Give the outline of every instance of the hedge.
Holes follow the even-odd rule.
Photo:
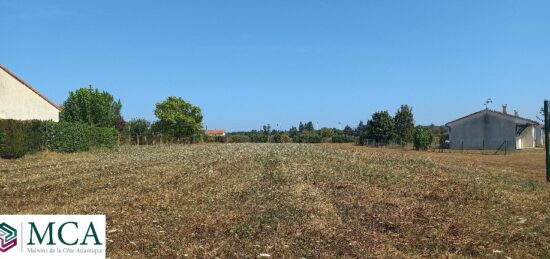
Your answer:
[[[18,158],[30,153],[46,149],[61,152],[73,152],[89,150],[90,148],[101,147],[105,147],[110,148],[115,146],[117,142],[117,131],[113,128],[101,128],[83,124],[62,122],[58,123],[50,121],[46,122],[34,120],[30,121],[0,120],[0,156],[4,158]]]
[[[351,143],[355,142],[355,138],[353,136],[347,135],[336,135],[332,137],[331,142],[334,143]]]
[[[232,134],[230,135],[229,136],[229,142],[234,143],[241,143],[250,142],[251,140],[249,136],[241,134]]]
[[[105,147],[110,148],[116,145],[117,137],[117,131],[113,128],[106,128],[90,126],[85,124],[63,122],[57,123],[53,123],[49,122],[47,129],[47,146],[50,150],[62,152],[72,152],[85,151],[95,147]]]
[[[302,132],[293,138],[293,141],[296,143],[321,143],[322,141],[322,137],[318,134],[314,132]]]

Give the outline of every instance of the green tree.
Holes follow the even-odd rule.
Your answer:
[[[304,130],[307,131],[313,131],[315,130],[314,127],[313,123],[314,122],[310,121],[304,124]]]
[[[291,127],[289,130],[289,135],[292,139],[293,138],[298,134],[298,129],[295,127]]]
[[[100,127],[115,127],[122,131],[124,122],[121,112],[122,105],[120,100],[116,101],[111,94],[105,91],[100,92],[97,88],[94,89],[91,85],[87,88],[81,88],[69,93],[69,96],[62,106],[60,117],[61,121],[70,122],[78,122]]]
[[[412,109],[412,107],[406,105],[402,105],[397,111],[394,118],[395,129],[397,141],[399,141],[402,146],[405,147],[405,145],[413,140],[414,128],[414,119]]]
[[[366,134],[366,125],[362,122],[364,121],[360,121],[358,125],[355,130],[354,135],[356,136],[360,136]]]
[[[373,114],[371,120],[368,121],[366,127],[366,131],[362,139],[370,139],[374,140],[378,143],[384,144],[394,138],[394,122],[392,118],[387,111],[380,111]]]
[[[343,131],[344,136],[345,135],[349,135],[350,136],[354,135],[354,130],[348,125],[346,125]]]
[[[263,134],[268,135],[270,135],[272,132],[271,125],[269,124],[264,125],[262,126],[262,130]]]
[[[416,150],[427,150],[430,146],[433,140],[433,136],[431,131],[428,129],[424,127],[419,126],[415,128],[414,133],[414,146]]]
[[[179,97],[170,96],[164,101],[156,104],[156,108],[154,113],[158,119],[154,127],[161,131],[163,135],[172,136],[178,138],[185,138],[191,141],[195,141],[201,138],[202,134],[202,124],[203,116],[200,108],[189,103]]]
[[[127,122],[131,135],[136,136],[136,135],[143,136],[148,135],[150,132],[151,123],[145,119],[137,118],[139,119],[133,119]]]
[[[304,130],[304,124],[300,121],[298,129],[299,132],[303,132]]]
[[[328,138],[334,136],[335,133],[333,129],[324,127],[320,129],[320,133],[321,137],[326,138]]]

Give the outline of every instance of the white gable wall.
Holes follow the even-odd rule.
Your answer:
[[[44,120],[48,120],[59,121],[59,110],[40,96],[34,92],[25,85],[4,70],[0,68],[0,119],[33,120],[31,119]]]

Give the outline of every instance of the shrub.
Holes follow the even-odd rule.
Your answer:
[[[416,150],[427,150],[430,146],[433,140],[433,137],[431,131],[425,128],[421,127],[416,127],[414,133],[414,146]]]
[[[274,135],[272,139],[272,142],[277,143],[287,143],[291,142],[291,140],[287,133],[278,133]]]
[[[332,137],[332,143],[350,143],[355,142],[355,138],[353,136],[349,135],[336,135]]]
[[[318,134],[314,132],[309,131],[305,131],[300,133],[295,137],[294,142],[299,143],[321,143],[322,141],[322,137]]]
[[[225,136],[206,136],[205,138],[206,142],[214,142],[225,143],[226,141],[226,140]]]
[[[250,142],[250,137],[247,136],[242,134],[234,134],[229,136],[229,142],[234,143],[241,143]]]
[[[33,153],[45,148],[45,140],[44,136],[45,132],[43,123],[37,120],[29,121],[5,120],[0,121],[0,156],[4,158],[18,158],[23,156],[28,153]]]
[[[48,123],[47,137],[48,147],[50,150],[62,152],[71,152],[86,151],[93,147],[105,147],[110,148],[116,146],[117,136],[117,131],[113,128],[107,128],[90,126],[85,124],[61,122],[59,123]]]
[[[2,126],[2,130],[4,134],[1,157],[10,159],[19,158],[23,156],[27,153],[27,148],[25,144],[24,137],[25,132],[24,127],[22,123],[18,123],[13,120],[5,120]]]
[[[85,124],[62,122],[58,123],[49,121],[45,122],[36,120],[30,121],[4,120],[0,121],[0,156],[6,158],[19,158],[29,153],[33,153],[47,148],[53,151],[68,152],[74,152],[88,150],[93,147],[105,147],[110,148],[116,146],[118,135],[116,129],[112,128],[105,128],[90,126]]]
[[[112,148],[116,146],[118,134],[115,128],[114,128],[92,127],[92,142],[93,140],[92,146],[95,147]]]
[[[86,124],[74,123],[61,122],[57,123],[50,123],[47,131],[48,147],[50,150],[64,152],[73,152],[89,150],[92,145],[92,139],[91,126],[85,125]]]
[[[268,142],[268,135],[260,133],[251,133],[249,134],[250,140],[251,142],[256,143],[264,143]]]

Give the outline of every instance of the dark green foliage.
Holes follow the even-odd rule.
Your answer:
[[[206,136],[205,139],[206,142],[212,142],[225,143],[226,141],[226,137],[224,136]]]
[[[354,132],[354,136],[358,136],[359,137],[363,135],[366,135],[366,125],[362,122],[364,121],[360,121]]]
[[[261,131],[264,133],[262,134],[269,135],[272,133],[271,125],[269,124],[265,125],[264,126],[263,124],[262,129]]]
[[[291,127],[289,130],[289,137],[294,138],[298,133],[298,129],[295,127]]]
[[[346,125],[343,131],[343,134],[346,135],[353,136],[354,134],[354,130],[348,125]]]
[[[396,138],[399,143],[404,147],[408,143],[412,141],[414,132],[414,119],[413,115],[412,108],[407,105],[402,105],[397,111],[395,115],[394,119]]]
[[[134,136],[138,135],[139,136],[143,136],[150,135],[150,133],[151,123],[145,119],[132,119],[126,123],[130,132],[131,135]]]
[[[165,136],[169,136],[177,138],[182,138],[190,142],[196,142],[201,140],[203,135],[202,124],[203,116],[200,108],[189,103],[179,97],[170,96],[164,101],[156,104],[156,108],[154,112],[159,121],[155,123],[155,127]]]
[[[312,121],[310,121],[304,124],[301,122],[300,121],[298,130],[299,132],[310,131],[315,131],[314,126]]]
[[[252,131],[233,132],[228,134],[228,142],[237,143],[249,142],[254,143],[264,143],[268,142],[269,136],[262,131],[254,130],[250,130]]]
[[[59,123],[49,123],[47,132],[48,148],[53,151],[66,152],[72,152],[85,151],[94,148],[102,147],[111,148],[115,146],[117,142],[117,131],[113,128],[106,128],[90,126],[85,124],[61,122]]]
[[[322,141],[322,137],[318,134],[314,132],[310,131],[305,131],[303,132],[298,134],[293,140],[295,143],[321,143]]]
[[[319,135],[320,133],[321,137],[326,138],[330,138],[335,135],[335,133],[334,129],[324,127],[319,130]]]
[[[242,134],[231,134],[229,137],[229,142],[234,143],[242,143],[251,142],[250,137],[246,135]]]
[[[17,123],[17,121],[11,120],[7,120],[2,123],[2,131],[4,132],[4,136],[3,144],[1,150],[1,157],[10,159],[19,158],[25,155],[28,149],[25,142],[25,123]]]
[[[351,143],[355,142],[355,138],[351,135],[336,135],[332,137],[332,143]]]
[[[252,130],[248,135],[250,139],[250,142],[257,143],[265,143],[268,141],[268,137],[267,135],[262,133],[255,130]]]
[[[92,147],[112,148],[116,146],[117,142],[118,136],[116,129],[112,128],[98,127],[92,127],[91,129],[92,137],[91,135],[92,141]]]
[[[49,121],[44,122],[35,120],[28,121],[4,120],[0,122],[0,136],[2,136],[0,143],[0,156],[6,158],[18,158],[30,153],[33,153],[47,148],[53,151],[68,152],[73,152],[87,150],[94,147],[105,147],[110,148],[116,145],[118,136],[117,131],[113,128],[94,127],[86,124],[62,122],[58,123]]]
[[[105,91],[101,92],[90,85],[88,88],[82,88],[78,89],[74,92],[70,91],[68,99],[63,103],[61,112],[60,113],[60,119],[65,122],[82,123],[99,127],[116,127],[122,130],[124,122],[121,113],[122,104],[119,99],[117,102],[112,95]]]
[[[43,149],[46,145],[45,130],[43,123],[37,120],[29,121],[5,120],[0,121],[0,135],[2,139],[0,142],[0,156],[6,158],[18,158],[23,156],[28,153],[33,153]]]
[[[431,131],[430,130],[420,126],[419,126],[415,128],[414,135],[414,146],[416,150],[427,150],[430,146],[433,140],[433,136]]]
[[[371,119],[367,123],[366,129],[361,135],[361,144],[367,139],[373,140],[377,143],[382,144],[387,143],[394,138],[394,122],[392,118],[387,111],[380,111],[373,114]]]
[[[61,122],[59,123],[52,123],[48,125],[48,147],[50,150],[64,152],[75,152],[88,150],[92,146],[91,135],[91,126],[81,123],[75,123]]]

